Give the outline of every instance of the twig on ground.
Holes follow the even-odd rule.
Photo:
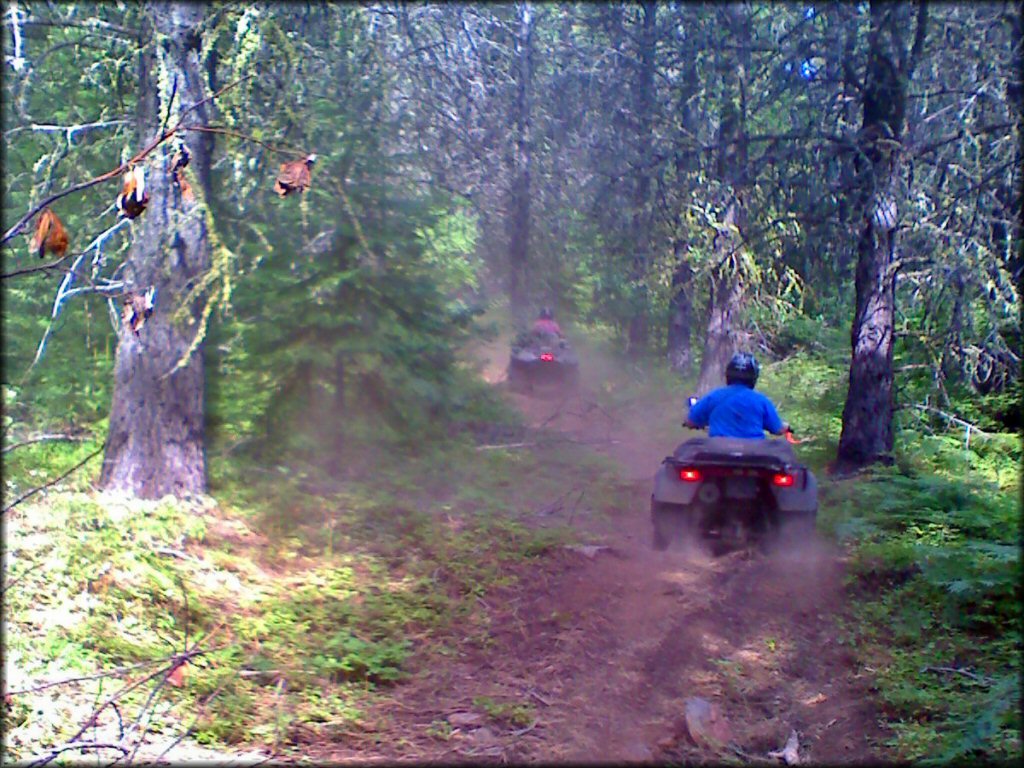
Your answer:
[[[0,453],[5,454],[20,447],[46,441],[56,441],[83,442],[91,439],[91,435],[52,434],[42,434],[4,447]]]
[[[521,736],[535,729],[539,723],[539,719],[535,719],[530,725],[521,729],[510,732],[512,736],[517,737]]]
[[[67,751],[78,750],[83,751],[109,749],[116,750],[122,753],[122,756],[127,756],[129,751],[127,748],[120,744],[108,743],[86,742],[81,742],[77,743],[69,743],[62,746],[53,748],[44,756],[38,758],[28,764],[29,768],[33,768],[36,766],[41,766],[53,761],[57,756]]]
[[[535,690],[531,688],[527,693],[538,701],[546,706],[550,706],[553,704],[551,702],[540,695]]]
[[[955,667],[939,666],[926,666],[921,669],[921,672],[930,672],[942,674],[958,674],[967,677],[980,685],[988,687],[993,683],[990,678],[971,672],[971,671]]]
[[[159,762],[163,757],[188,736],[192,732],[204,713],[206,708],[225,686],[229,680],[233,679],[231,675],[225,675],[225,677],[201,704],[198,711],[190,724],[179,736],[174,739],[153,762]]]
[[[480,451],[489,450],[510,449],[515,448],[528,447],[537,445],[537,442],[520,442],[518,443],[498,444],[477,446],[475,450]]]
[[[70,475],[104,450],[101,446],[68,470],[52,480],[42,485],[32,489],[23,494],[1,510],[0,514],[6,513],[16,506],[39,492],[56,484]]]
[[[37,569],[43,564],[43,561],[39,561],[33,565],[24,572],[14,579],[5,584],[0,590],[0,596],[4,595],[8,589],[21,581],[30,574]]]
[[[50,688],[71,683],[88,681],[110,677],[115,677],[130,671],[167,662],[173,657],[151,660],[115,668],[104,672],[88,675],[61,679],[40,684],[29,688],[5,691],[5,694],[10,696],[37,692]]]
[[[166,547],[157,547],[152,549],[154,553],[189,561],[198,561],[195,557],[185,552]],[[187,595],[186,597],[186,610],[187,608]],[[186,644],[187,642],[187,632],[186,634]]]
[[[581,489],[579,494],[574,504],[567,521],[567,526],[571,527],[574,516],[581,501],[585,493],[585,489]]]

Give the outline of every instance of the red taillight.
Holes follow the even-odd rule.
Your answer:
[[[795,483],[795,475],[789,474],[774,474],[772,477],[772,484],[779,487],[792,487]]]
[[[553,353],[541,353],[540,358],[541,361],[549,362],[554,360],[554,356]]]
[[[679,476],[680,480],[688,482],[699,482],[702,478],[701,472],[697,469],[691,468],[681,468],[679,471]]]

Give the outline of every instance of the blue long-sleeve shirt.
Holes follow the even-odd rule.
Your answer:
[[[709,427],[709,437],[765,438],[764,431],[780,433],[784,425],[774,405],[766,396],[742,384],[734,384],[711,391],[689,409],[689,421],[699,427]]]

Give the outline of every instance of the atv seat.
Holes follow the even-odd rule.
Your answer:
[[[783,440],[767,439],[752,439],[713,437],[701,437],[688,440],[677,447],[672,457],[677,462],[691,464],[712,463],[717,465],[732,464],[747,466],[762,466],[766,468],[782,467],[798,463],[790,444]]]

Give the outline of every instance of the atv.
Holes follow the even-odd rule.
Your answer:
[[[579,358],[567,340],[554,334],[529,332],[521,334],[513,341],[508,369],[508,384],[513,390],[532,393],[536,387],[554,387],[573,390],[577,387],[579,378]]]
[[[790,443],[797,441],[787,432],[787,440],[708,437],[694,438],[681,443],[671,456],[665,458],[655,477],[651,503],[654,549],[666,550],[674,541],[688,537],[699,541],[712,540],[715,553],[742,548],[750,544],[805,537],[815,530],[818,505],[816,480],[812,472],[797,461]]]

